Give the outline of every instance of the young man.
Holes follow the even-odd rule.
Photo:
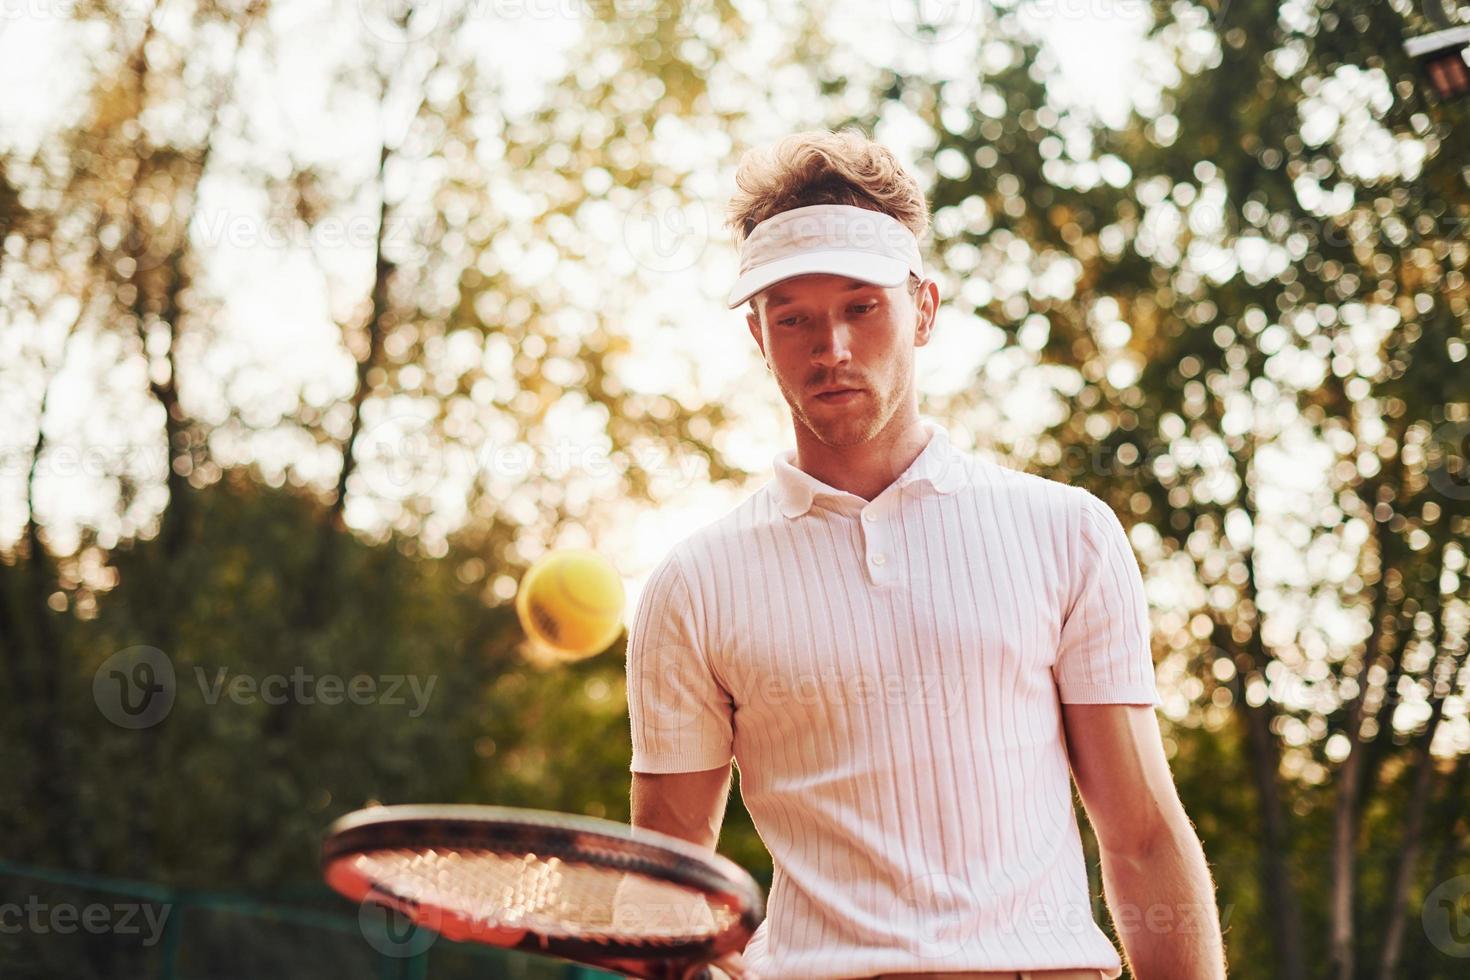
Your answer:
[[[773,480],[723,518],[677,545],[649,579],[630,630],[628,653],[634,823],[714,848],[725,809],[733,759],[740,765],[742,796],[775,864],[766,920],[743,952],[719,964],[732,976],[771,978],[1113,978],[1121,973],[1118,953],[1095,922],[1069,780],[1073,778],[1100,841],[1105,896],[1138,980],[1209,980],[1225,973],[1209,867],[1172,783],[1157,725],[1147,610],[1139,570],[1117,516],[1089,492],[998,466],[954,448],[943,428],[918,414],[913,351],[929,342],[938,304],[937,284],[924,276],[918,242],[929,224],[925,196],[888,150],[856,134],[809,133],[743,159],[730,216],[742,249],[731,309],[749,301],[748,326],[791,411],[797,447],[775,458]]]

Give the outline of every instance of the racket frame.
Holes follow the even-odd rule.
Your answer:
[[[322,871],[330,887],[357,903],[372,902],[395,910],[454,941],[470,941],[568,959],[641,978],[679,978],[725,953],[742,949],[765,915],[760,889],[742,868],[720,855],[666,834],[601,819],[549,811],[485,805],[399,805],[368,808],[348,814],[332,824],[322,848]],[[356,858],[379,851],[485,851],[509,856],[532,855],[619,871],[678,886],[738,912],[736,924],[713,936],[620,941],[595,937],[545,935],[495,923],[492,916],[470,916],[423,904],[370,879],[356,867]]]

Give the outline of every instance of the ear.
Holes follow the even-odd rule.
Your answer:
[[[914,343],[916,347],[926,346],[932,336],[937,316],[939,301],[937,283],[931,279],[925,279],[921,283],[914,299],[917,318]]]
[[[746,314],[748,328],[757,345],[761,352],[763,359],[766,359],[766,354],[764,346],[764,340],[759,317],[756,313],[752,311]]]

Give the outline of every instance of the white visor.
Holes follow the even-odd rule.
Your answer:
[[[776,215],[757,225],[741,246],[740,274],[728,297],[728,307],[734,309],[770,285],[797,276],[822,273],[844,276],[886,287],[901,285],[911,273],[923,280],[923,268],[917,240],[909,229],[888,214],[854,206],[824,204],[793,209]]]

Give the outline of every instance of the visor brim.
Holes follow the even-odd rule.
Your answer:
[[[793,255],[758,266],[740,276],[728,296],[728,308],[734,309],[761,291],[778,282],[803,275],[826,274],[848,277],[884,287],[901,285],[911,272],[907,263],[900,259],[878,254],[839,250],[830,250]]]

